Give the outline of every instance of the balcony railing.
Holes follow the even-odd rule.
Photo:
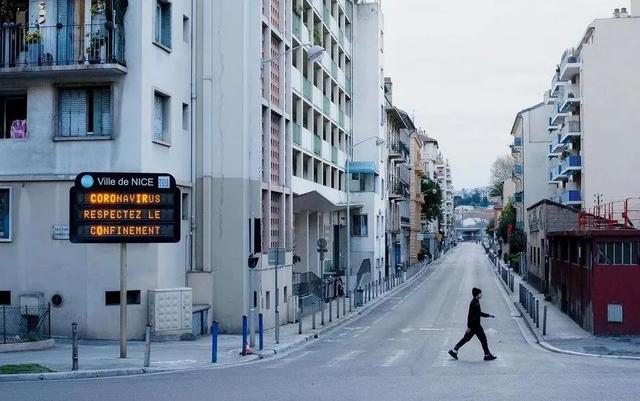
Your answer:
[[[566,80],[571,78],[575,75],[579,73],[581,64],[581,62],[575,50],[574,49],[570,49],[565,51],[562,57],[561,63],[559,67],[559,75],[562,80]]]
[[[512,175],[514,176],[518,176],[523,174],[523,166],[517,164],[513,166],[512,171]]]
[[[390,176],[388,180],[389,184],[390,198],[409,198],[409,185],[398,177],[396,176]]]
[[[516,192],[513,198],[515,203],[522,203],[524,198],[524,193],[522,192]]]
[[[562,166],[562,174],[566,175],[575,172],[582,170],[581,156],[573,155],[568,157],[563,161]]]
[[[578,190],[567,190],[561,197],[561,203],[567,205],[571,205],[580,204],[582,203],[581,196],[581,192]]]
[[[103,24],[41,26],[28,28],[20,25],[5,23],[0,26],[0,67],[4,73],[6,69],[19,70],[48,70],[61,69],[52,67],[66,66],[76,68],[84,66],[90,66],[110,64],[125,66],[125,37],[123,28],[108,22]]]
[[[560,132],[561,139],[561,143],[566,144],[571,142],[572,138],[581,136],[581,125],[579,119],[566,120]]]

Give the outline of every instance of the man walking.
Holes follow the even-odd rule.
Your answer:
[[[492,314],[482,313],[479,300],[482,298],[482,291],[477,288],[473,288],[472,291],[473,298],[470,304],[469,308],[467,324],[467,329],[462,339],[457,343],[453,349],[448,352],[451,357],[457,360],[458,358],[458,350],[471,339],[475,334],[481,342],[484,353],[484,360],[487,361],[495,360],[496,358],[490,351],[488,347],[486,335],[481,325],[481,317],[489,318],[487,317],[496,318]]]

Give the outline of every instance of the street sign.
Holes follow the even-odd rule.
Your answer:
[[[269,263],[270,265],[274,265],[283,266],[285,263],[285,252],[286,252],[285,248],[270,248],[268,254]]]
[[[69,227],[69,238],[72,243],[171,243],[180,241],[181,195],[174,178],[168,174],[136,173],[103,173],[85,172],[78,175],[70,192]]]
[[[59,225],[56,225],[52,226],[51,236],[53,240],[68,240],[69,238],[69,226]]]
[[[317,244],[318,248],[326,248],[327,246],[327,240],[324,238],[320,238],[317,240]]]

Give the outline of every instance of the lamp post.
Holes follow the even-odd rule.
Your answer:
[[[350,287],[351,265],[351,245],[350,222],[350,183],[351,179],[350,174],[350,157],[353,150],[356,147],[367,141],[375,139],[376,141],[376,146],[380,146],[384,144],[385,140],[381,139],[377,136],[371,136],[355,144],[353,144],[347,154],[345,169],[346,173],[346,188],[347,196],[346,194],[347,204],[346,215],[347,235],[347,263],[346,261],[347,268],[345,284],[346,290],[346,294],[349,295]]]

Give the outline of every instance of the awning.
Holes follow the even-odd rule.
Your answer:
[[[293,197],[293,209],[294,213],[307,211],[312,212],[329,212],[342,210],[346,210],[346,204],[335,204],[317,191],[312,191],[305,194]],[[355,210],[363,207],[363,204],[350,204],[350,210]]]
[[[356,174],[356,173],[361,174],[367,174],[378,175],[377,167],[375,162],[371,161],[364,161],[360,162],[349,162],[348,169],[349,173]]]

